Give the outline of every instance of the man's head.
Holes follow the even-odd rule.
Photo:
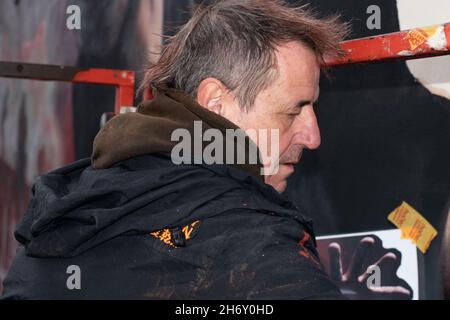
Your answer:
[[[274,174],[266,177],[266,182],[280,192],[285,189],[287,179],[294,169],[294,164],[298,162],[304,148],[315,149],[320,145],[320,134],[313,106],[319,95],[320,69],[326,56],[340,55],[339,43],[347,33],[347,26],[338,22],[336,17],[321,19],[316,18],[304,7],[289,7],[281,1],[273,0],[217,0],[213,5],[199,8],[191,19],[171,40],[164,48],[159,62],[149,67],[144,78],[143,86],[170,87],[185,91],[198,101],[200,105],[226,118],[244,130],[279,129],[279,170]],[[274,143],[269,140],[268,155]],[[261,140],[255,143],[261,148]]]

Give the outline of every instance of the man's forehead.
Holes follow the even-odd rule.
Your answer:
[[[276,94],[289,105],[294,104],[305,102],[313,103],[317,101],[320,93],[319,80],[320,76],[320,72],[318,72],[319,76],[311,75],[302,76],[298,74],[293,74],[285,79],[278,87]]]
[[[316,54],[304,45],[298,42],[291,42],[279,47],[278,47],[276,55],[277,61],[278,80],[279,86],[287,90],[311,92],[310,94],[315,95],[319,85],[320,75],[320,66]]]

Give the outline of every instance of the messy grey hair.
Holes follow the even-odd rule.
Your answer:
[[[276,62],[275,53],[277,46],[290,41],[300,41],[315,52],[322,66],[324,66],[324,58],[343,55],[339,44],[348,34],[349,28],[347,24],[341,22],[338,15],[319,19],[308,6],[291,6],[280,0],[220,0],[207,6],[201,5],[197,7],[191,19],[173,36],[163,48],[158,62],[150,65],[146,70],[140,89],[169,87],[181,90],[196,98],[197,90],[202,80],[211,77],[218,79],[235,95],[241,107],[247,110],[252,107],[259,92],[267,88],[276,78],[278,73],[273,67]]]

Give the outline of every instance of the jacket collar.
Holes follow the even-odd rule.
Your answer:
[[[249,151],[252,146],[259,156],[259,151],[250,138],[245,136],[245,145],[237,143],[235,139],[227,141],[225,132],[227,129],[238,130],[237,126],[225,118],[202,107],[190,96],[182,91],[170,88],[166,88],[153,91],[154,99],[145,101],[139,105],[136,112],[118,115],[109,121],[105,125],[99,132],[94,140],[93,151],[91,158],[92,166],[97,169],[109,168],[116,163],[137,156],[155,153],[170,153],[178,141],[171,141],[172,134],[174,130],[182,128],[187,129],[194,137],[194,121],[201,121],[203,131],[213,128],[219,130],[224,138],[221,144],[225,147],[230,142],[234,150],[235,157],[240,152],[245,152],[245,162],[240,164],[235,161],[231,166],[247,172],[263,180],[261,173],[262,165],[258,157],[256,164],[249,163]],[[226,151],[230,148],[224,148],[222,163],[226,163]],[[201,152],[210,143],[202,142]],[[199,156],[194,153],[193,156]]]

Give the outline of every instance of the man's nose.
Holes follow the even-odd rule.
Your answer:
[[[321,142],[320,130],[318,125],[317,118],[313,106],[305,106],[301,114],[301,120],[296,128],[296,132],[295,143],[303,144],[309,149],[316,149],[320,146]]]

